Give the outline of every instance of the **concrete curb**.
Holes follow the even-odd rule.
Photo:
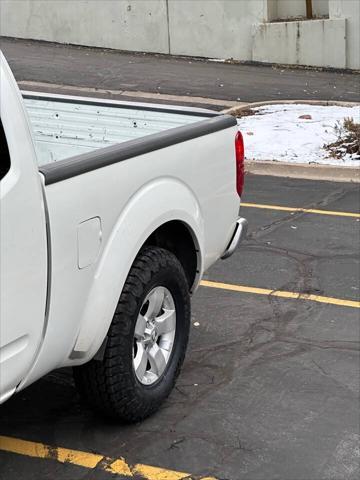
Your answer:
[[[89,87],[59,84],[44,82],[22,80],[17,83],[22,90],[27,90],[63,94],[75,94],[80,96],[85,95],[89,95],[102,98],[117,97],[121,100],[125,97],[139,99],[143,102],[150,102],[154,101],[165,102],[173,104],[197,104],[204,105],[208,107],[225,107],[229,108],[240,107],[247,104],[241,102],[195,96],[179,95],[174,95],[158,93],[138,91],[124,90],[108,89]]]
[[[269,105],[286,104],[305,104],[309,105],[332,106],[340,106],[347,107],[360,106],[359,102],[332,101],[313,100],[276,100],[272,101],[255,102],[249,103],[236,105],[228,109],[223,110],[222,113],[231,115],[236,116],[243,110]]]
[[[270,161],[245,160],[245,171],[249,174],[296,178],[301,179],[320,180],[346,182],[360,183],[360,169],[355,167],[342,167],[330,165],[314,164],[297,164],[268,160]]]

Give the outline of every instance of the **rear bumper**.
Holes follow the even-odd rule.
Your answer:
[[[248,224],[247,220],[246,219],[241,217],[237,220],[235,230],[232,238],[227,248],[221,257],[222,260],[229,258],[234,252],[238,245],[245,237],[247,232]]]

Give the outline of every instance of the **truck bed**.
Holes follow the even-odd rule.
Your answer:
[[[218,115],[217,113],[201,109],[181,108],[112,101],[89,99],[75,97],[27,92],[23,92],[24,101],[32,126],[39,166],[43,166],[104,147],[110,146],[167,130],[201,121]]]

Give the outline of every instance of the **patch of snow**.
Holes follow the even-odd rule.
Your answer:
[[[253,108],[258,114],[238,118],[238,125],[244,137],[246,159],[273,160],[297,163],[314,163],[347,166],[360,166],[360,161],[347,154],[341,159],[329,157],[329,152],[323,148],[324,144],[328,144],[337,140],[337,136],[335,132],[334,127],[337,122],[342,122],[344,118],[349,117],[353,118],[355,122],[360,122],[360,107],[325,106],[298,104],[279,104]],[[305,115],[304,119],[298,118]]]

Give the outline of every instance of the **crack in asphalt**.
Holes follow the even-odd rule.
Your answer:
[[[284,301],[274,296],[270,293],[267,297],[272,313],[271,317],[259,318],[254,320],[240,339],[195,348],[191,351],[198,356],[197,361],[188,362],[188,369],[193,369],[204,364],[208,357],[230,348],[236,348],[237,362],[227,366],[228,379],[222,378],[221,382],[216,382],[216,374],[212,379],[211,384],[212,390],[232,381],[234,372],[244,358],[249,358],[250,354],[258,353],[248,364],[247,368],[257,364],[300,355],[312,349],[328,349],[358,352],[360,343],[356,341],[335,341],[323,340],[319,341],[287,335],[288,324],[303,312],[308,316],[320,306],[306,305],[302,302],[293,301],[290,311]],[[266,251],[276,253],[295,262],[296,268],[296,277],[273,290],[288,290],[309,293],[322,294],[323,290],[319,288],[320,280],[314,276],[314,268],[312,263],[320,259],[349,258],[354,258],[354,254],[340,254],[322,255],[312,254],[294,249],[281,247],[261,241],[263,235],[273,231],[285,224],[301,218],[308,213],[299,211],[293,213],[259,228],[248,235],[244,245],[248,249],[261,252]],[[357,191],[358,186],[348,189],[340,189],[333,191],[317,202],[310,203],[302,208],[316,208],[326,206],[330,203],[341,199],[350,192]],[[293,346],[292,351],[271,352],[271,346],[282,343]],[[192,398],[191,407],[202,401],[203,394],[191,392],[196,399]],[[188,396],[178,388],[187,401]],[[321,372],[326,376],[330,374]],[[317,369],[322,370],[317,364]]]
[[[247,238],[252,239],[259,237],[261,237],[261,233],[266,232],[267,234],[271,232],[281,225],[285,223],[299,219],[305,215],[309,215],[309,213],[301,211],[295,211],[279,219],[262,226],[258,229],[248,234]],[[359,186],[354,186],[356,187],[345,189],[341,188],[332,192],[327,195],[322,199],[317,202],[312,202],[300,207],[306,209],[318,209],[321,207],[327,206],[331,203],[342,199],[346,195],[355,191],[359,190]]]

